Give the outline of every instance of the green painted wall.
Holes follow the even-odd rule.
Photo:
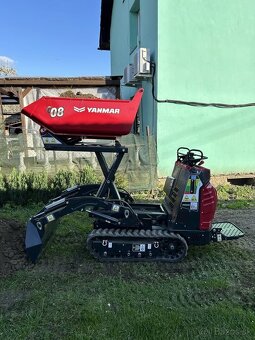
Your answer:
[[[157,95],[159,99],[176,99],[190,101],[232,103],[240,103],[255,102],[255,0],[159,0],[158,5],[158,42],[157,79],[158,91]],[[229,173],[247,173],[255,171],[255,108],[227,109],[192,107],[169,104],[157,104],[157,120],[158,124],[157,141],[159,164],[158,170],[160,175],[165,175],[169,173],[175,157],[175,150],[180,146],[184,146],[202,149],[209,158],[206,164],[211,168],[214,174]]]
[[[240,103],[255,102],[255,0],[167,0],[114,0],[111,31],[111,59],[112,75],[122,75],[125,66],[132,61],[134,53],[130,53],[130,26],[129,13],[134,3],[140,3],[140,47],[150,48],[157,67],[155,82],[158,99],[175,99],[189,101],[231,103]],[[213,174],[247,173],[255,171],[255,107],[248,108],[228,109],[193,107],[170,104],[155,103],[151,94],[151,81],[142,82],[145,92],[141,105],[142,113],[143,134],[146,126],[150,125],[150,131],[157,136],[158,166],[158,174],[164,176],[170,173],[175,159],[176,150],[180,145],[192,148],[201,148],[210,159],[205,164],[211,168]],[[121,87],[122,98],[128,98],[135,92],[135,88]]]
[[[133,63],[134,55],[136,50],[130,53],[130,19],[129,21],[130,12],[134,6],[136,9],[138,5],[140,9],[140,32],[138,46],[150,48],[151,53],[153,60],[157,59],[157,1],[153,0],[124,0],[115,0],[113,6],[111,30],[111,75],[123,75],[124,68],[130,63]],[[150,132],[154,134],[156,133],[157,126],[156,111],[156,104],[151,95],[151,83],[147,81],[141,83],[138,87],[143,87],[145,90],[141,105],[141,117],[142,129],[141,133],[145,135],[146,126],[150,126]],[[122,98],[129,98],[135,94],[137,87],[133,87],[121,86],[121,94]]]

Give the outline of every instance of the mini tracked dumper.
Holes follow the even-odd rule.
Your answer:
[[[87,240],[87,247],[92,256],[100,260],[115,261],[143,261],[154,260],[170,262],[177,262],[186,257],[189,245],[204,245],[214,242],[236,239],[244,235],[242,231],[231,223],[213,223],[217,200],[216,190],[210,183],[210,170],[202,166],[206,158],[201,151],[182,147],[177,150],[177,159],[171,176],[167,177],[164,188],[165,196],[163,203],[135,203],[131,195],[127,192],[117,188],[114,182],[116,172],[124,155],[128,152],[127,147],[121,145],[117,137],[130,133],[143,93],[143,89],[139,89],[132,100],[117,100],[44,97],[25,107],[22,112],[41,126],[40,133],[46,150],[64,151],[95,152],[98,161],[104,175],[104,179],[101,184],[79,185],[65,190],[60,196],[53,199],[38,213],[31,218],[27,224],[25,244],[27,254],[30,259],[35,262],[51,233],[51,224],[61,217],[76,211],[88,212],[94,220],[94,228],[89,234]],[[116,157],[110,167],[106,162],[105,153],[114,153]],[[90,141],[92,137],[98,140],[107,138],[111,143],[94,143]]]

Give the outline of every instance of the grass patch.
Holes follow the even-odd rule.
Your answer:
[[[218,207],[220,208],[237,209],[241,209],[253,207],[255,206],[255,190],[254,186],[243,186],[225,185],[221,185],[217,187],[217,192],[219,201],[218,202]]]
[[[1,307],[3,312],[0,318],[0,336],[5,339],[35,339],[54,339],[58,338],[71,339],[93,339],[97,338],[112,339],[165,339],[169,338],[180,339],[206,339],[216,337],[224,339],[233,338],[253,339],[255,335],[255,314],[250,310],[230,299],[224,292],[229,286],[225,284],[225,279],[215,278],[206,282],[190,279],[185,275],[178,275],[169,279],[149,276],[153,268],[153,274],[156,266],[146,267],[146,274],[143,281],[131,280],[121,277],[117,274],[113,275],[101,274],[96,265],[89,280],[82,274],[41,272],[36,269],[29,272],[20,272],[10,279],[1,282],[0,286],[1,292],[5,291],[13,300]],[[142,265],[131,265],[133,272],[139,272]]]
[[[191,247],[188,256],[183,262],[175,264],[159,263],[101,263],[91,258],[85,247],[86,236],[91,227],[91,221],[85,213],[78,212],[61,219],[61,226],[56,230],[56,234],[38,263],[34,266],[17,272],[10,277],[0,279],[0,339],[93,339],[97,338],[112,339],[246,339],[255,339],[255,296],[254,251],[240,247],[237,242],[228,242],[199,247]],[[23,222],[40,209],[36,204],[31,207],[15,207],[8,205],[2,207],[0,217],[16,218]]]
[[[18,206],[14,204],[10,203],[7,203],[1,207],[0,208],[0,218],[7,219],[14,219],[18,220],[23,223],[27,223],[28,219],[35,214],[40,210],[41,210],[44,205],[43,203],[35,203],[25,206]]]
[[[255,199],[255,190],[254,186],[248,186],[246,185],[242,186],[238,186],[232,185],[226,184],[228,185],[220,185],[217,187],[217,191],[219,199],[224,200],[246,200],[251,201]]]
[[[243,209],[253,207],[255,206],[255,187],[246,185],[242,186],[238,186],[228,184],[224,185],[220,185],[216,188],[217,192],[218,200],[218,208],[237,209]],[[156,201],[160,202],[164,199],[165,195],[163,189],[164,185],[160,182],[158,186],[154,191],[142,191],[133,193],[132,195],[136,200],[143,201]]]
[[[229,200],[227,201],[223,200],[219,200],[218,203],[218,208],[229,209],[234,209],[232,210],[239,209],[245,209],[250,208],[255,206],[255,200],[248,200],[242,199],[244,200]]]

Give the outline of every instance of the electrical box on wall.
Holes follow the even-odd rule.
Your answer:
[[[134,86],[138,83],[151,77],[150,53],[150,49],[146,48],[138,48],[134,56],[134,62],[132,65],[131,63],[126,66],[124,70],[123,79],[123,84],[126,86]]]
[[[123,80],[124,85],[128,86],[131,85],[135,84],[136,80],[134,77],[134,66],[133,64],[129,64],[125,67],[124,71]]]
[[[151,77],[150,57],[150,49],[146,48],[139,48],[136,53],[134,57],[134,78],[139,79],[148,78],[146,77]]]

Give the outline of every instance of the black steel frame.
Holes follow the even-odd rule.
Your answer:
[[[113,145],[95,144],[85,143],[79,142],[78,144],[72,145],[67,144],[61,137],[54,135],[50,137],[53,137],[58,140],[61,144],[44,144],[45,150],[62,151],[67,151],[90,152],[95,152],[98,162],[101,168],[102,172],[104,176],[104,180],[99,187],[97,192],[96,197],[104,197],[107,191],[110,191],[110,196],[114,199],[121,199],[119,192],[114,182],[116,172],[124,156],[128,151],[127,147],[121,145],[119,141],[115,141]],[[109,167],[107,163],[105,157],[103,153],[116,153],[116,158]]]

